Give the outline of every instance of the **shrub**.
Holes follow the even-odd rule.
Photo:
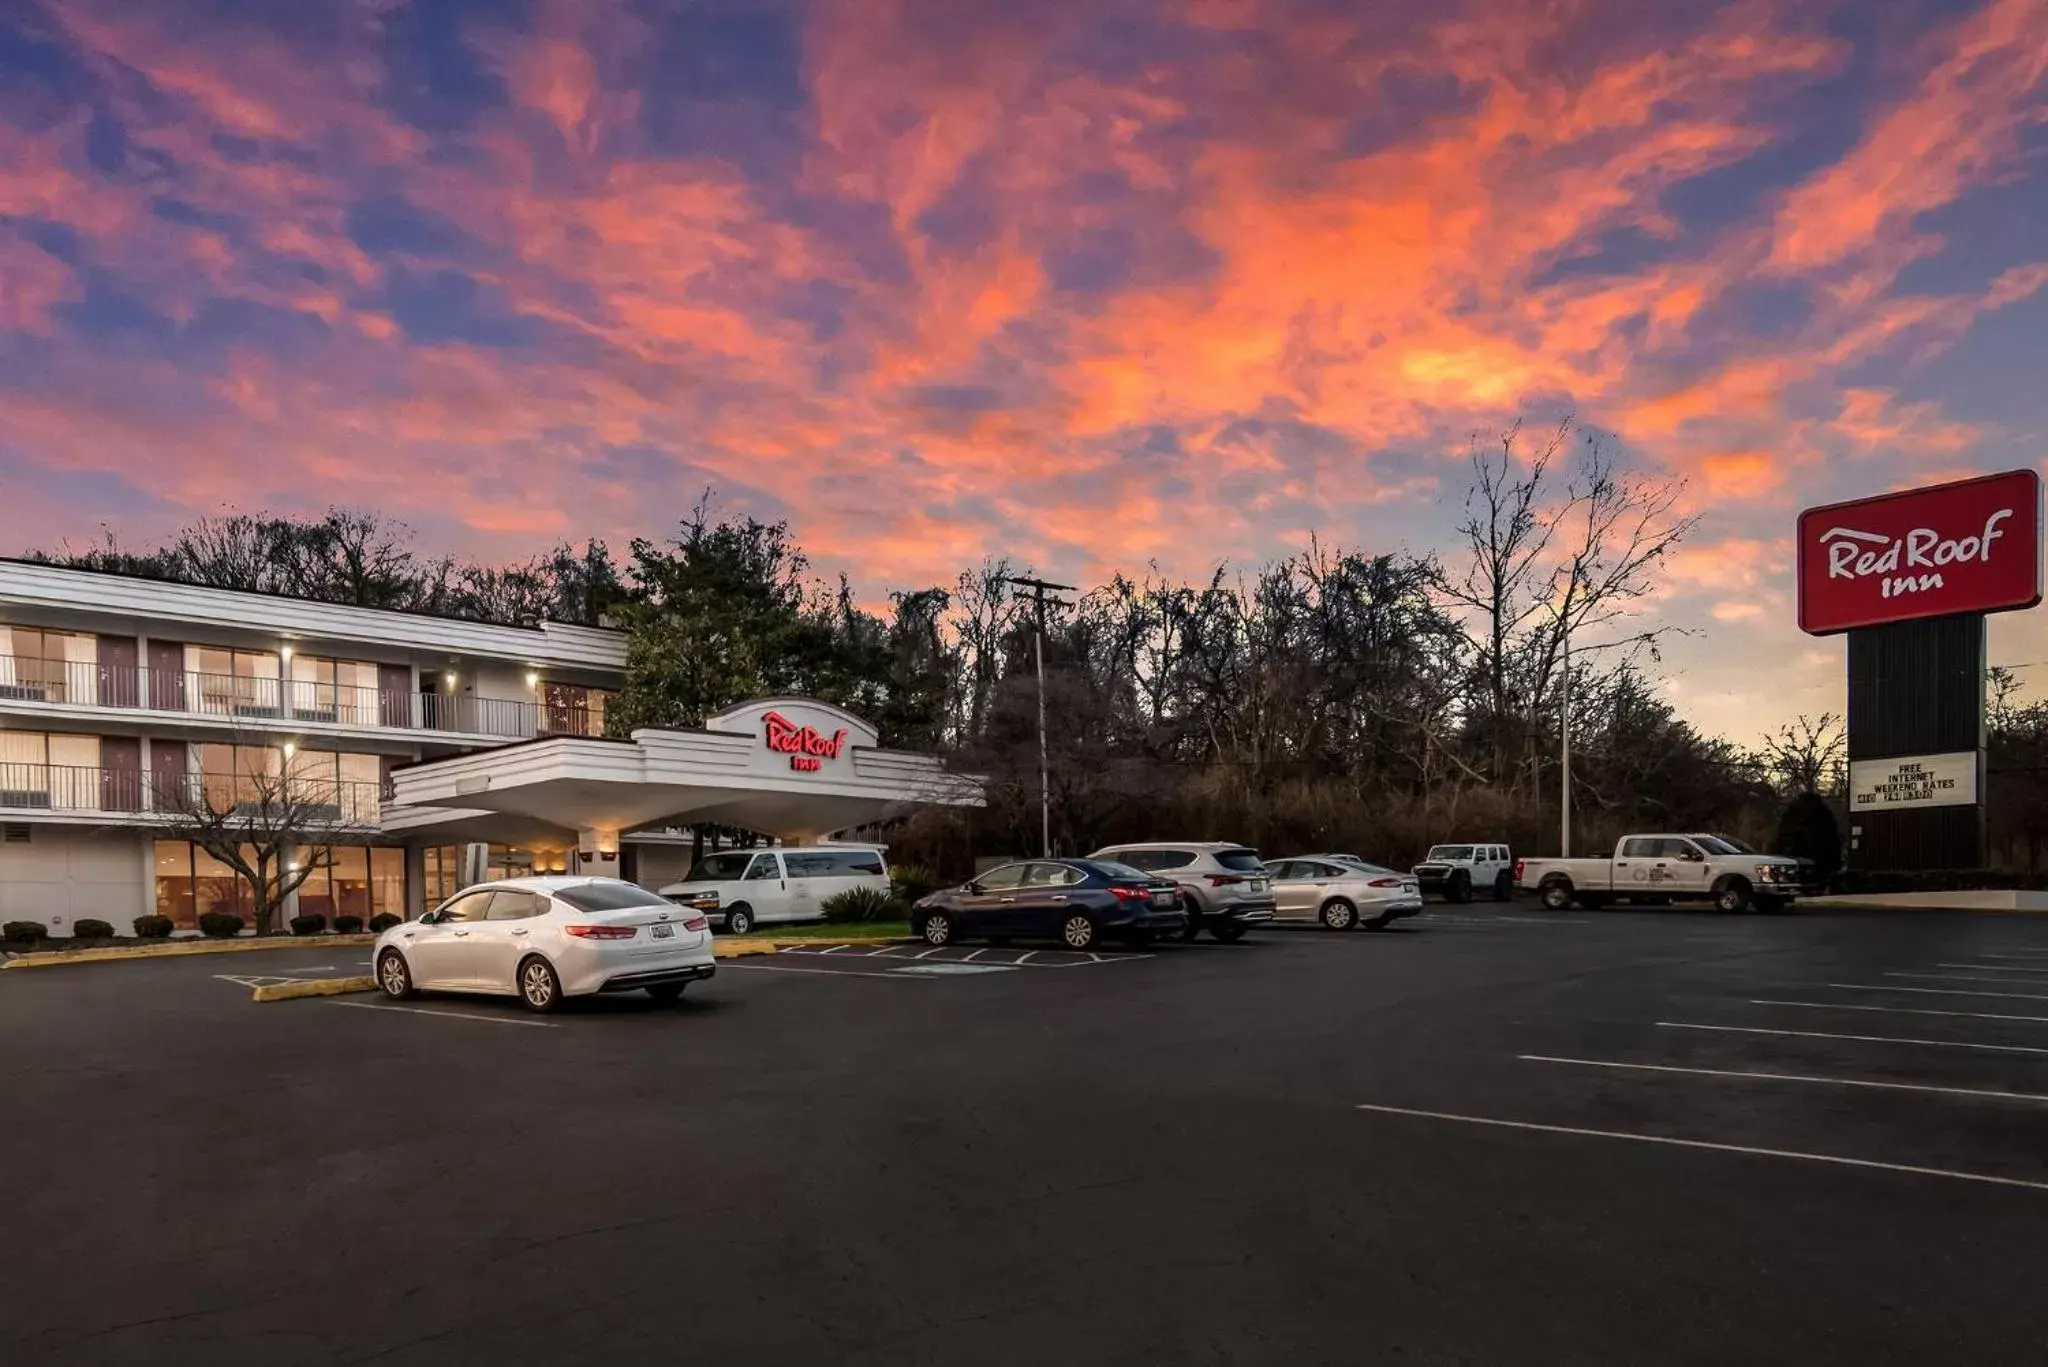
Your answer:
[[[930,866],[912,863],[893,867],[890,874],[893,893],[897,899],[908,906],[947,885]]]
[[[333,928],[337,934],[351,934],[360,932],[363,928],[363,917],[352,915],[338,915],[333,922]]]
[[[244,925],[243,918],[238,915],[228,913],[208,912],[200,915],[198,919],[199,927],[205,936],[213,938],[229,938],[238,935]]]
[[[85,918],[73,923],[73,937],[79,939],[108,939],[114,936],[114,927],[109,923],[100,919]]]
[[[834,923],[863,923],[899,919],[905,914],[902,905],[890,894],[874,888],[858,887],[840,892],[825,899],[820,908],[825,920]]]
[[[1842,851],[1838,824],[1826,800],[1809,791],[1794,797],[1782,813],[1771,852],[1810,860],[1812,881],[1825,886],[1842,868]]]
[[[170,917],[152,914],[134,918],[133,929],[136,937],[144,939],[159,939],[168,938],[176,927]]]
[[[31,944],[48,938],[47,926],[38,922],[16,921],[0,925],[0,939]]]
[[[316,912],[292,917],[289,922],[289,929],[294,936],[308,936],[318,934],[325,930],[327,923],[325,916]]]
[[[372,917],[368,926],[369,930],[376,933],[381,933],[385,930],[400,923],[403,918],[397,915],[388,912],[378,914]]]
[[[1827,891],[1836,895],[1991,890],[2048,890],[2048,873],[2006,869],[1967,870],[1869,871],[1844,869],[1831,882]]]

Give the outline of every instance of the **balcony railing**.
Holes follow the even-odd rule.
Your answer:
[[[438,694],[258,676],[224,675],[0,655],[0,702],[23,701],[80,706],[139,708],[262,723],[322,723],[362,729],[424,730],[520,740],[556,735],[596,737],[604,734],[604,707],[489,698],[466,694]]]
[[[379,782],[297,777],[281,787],[279,781],[195,773],[147,774],[135,769],[0,762],[0,810],[89,814],[178,813],[203,807],[217,813],[237,813],[277,823],[289,803],[291,820],[303,825],[368,825],[379,820],[386,797]]]

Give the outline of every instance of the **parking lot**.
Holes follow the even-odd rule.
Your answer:
[[[1268,929],[1245,942],[1078,954],[1046,947],[819,946],[729,962],[677,1006],[606,997],[539,1018],[506,1001],[358,996],[251,1005],[251,981],[364,973],[364,952],[319,950],[0,973],[9,1240],[0,1249],[0,1358],[19,1361],[420,1362],[657,1353],[768,1362],[1821,1362],[2034,1362],[2048,1319],[2036,1290],[2048,1214],[2048,920],[1959,914],[1543,913],[1481,904],[1438,909],[1385,934]]]

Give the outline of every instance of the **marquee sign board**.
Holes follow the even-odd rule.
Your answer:
[[[1850,762],[1849,804],[1851,815],[1875,811],[1973,805],[1978,801],[1978,755],[1974,751],[1948,754],[1894,757]]]
[[[830,705],[806,699],[780,698],[754,701],[705,720],[706,731],[746,734],[753,738],[755,759],[748,766],[766,772],[821,774],[851,768],[853,749],[877,747],[878,735],[872,726],[856,716]]]
[[[1800,629],[1817,636],[1917,618],[2032,608],[2042,601],[2041,479],[2037,471],[2028,469],[1809,509],[1798,520],[1798,609]]]

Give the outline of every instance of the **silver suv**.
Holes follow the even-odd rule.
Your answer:
[[[1155,842],[1112,846],[1096,851],[1090,859],[1120,862],[1178,883],[1189,916],[1185,937],[1192,940],[1203,927],[1218,941],[1233,942],[1242,938],[1251,925],[1272,920],[1276,906],[1270,878],[1255,849],[1225,842]]]

